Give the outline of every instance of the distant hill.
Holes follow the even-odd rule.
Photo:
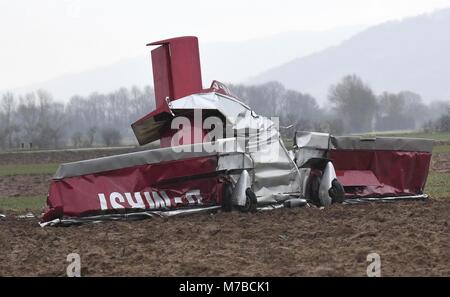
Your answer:
[[[304,57],[300,57],[282,65],[271,69],[249,80],[252,83],[261,83],[274,80],[279,81],[289,88],[312,94],[321,102],[325,102],[329,86],[337,82],[343,75],[355,73],[363,78],[375,91],[380,92],[384,90],[396,92],[406,89],[421,94],[424,99],[428,101],[433,99],[450,100],[450,8],[431,13],[396,21],[392,21],[368,28],[338,45]]]
[[[338,43],[363,29],[363,26],[352,26],[320,32],[288,32],[251,40],[230,42],[203,43],[200,38],[200,51],[204,84],[207,88],[213,79],[225,82],[241,82],[265,70],[293,59],[300,56],[304,56]],[[51,92],[57,100],[65,101],[75,94],[86,95],[92,92],[108,92],[123,87],[153,85],[150,52],[147,56],[140,56],[122,60],[110,65],[80,72],[63,75],[54,79],[11,90],[16,93],[24,93],[42,88]]]

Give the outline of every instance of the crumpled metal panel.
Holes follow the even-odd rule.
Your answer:
[[[270,145],[269,151],[265,153],[250,153],[254,161],[254,169],[253,174],[254,178],[253,183],[253,188],[259,203],[272,203],[281,202],[289,197],[280,194],[299,192],[301,187],[299,171],[294,162],[289,156],[281,142],[275,142]]]
[[[196,94],[184,97],[177,100],[171,102],[170,107],[173,110],[187,109],[192,110],[200,110],[202,109],[217,110],[225,116],[230,123],[235,123],[237,118],[242,114],[247,111],[252,113],[250,107],[235,98],[218,93],[214,92],[209,92],[211,93]],[[253,112],[253,116],[257,116]],[[247,115],[243,115],[244,119]]]
[[[304,194],[304,190],[306,187],[307,179],[310,173],[310,168],[302,168],[302,165],[306,163],[309,160],[313,158],[326,158],[327,156],[327,151],[322,149],[306,148],[300,148],[295,151],[295,161],[299,169],[300,179],[302,183],[303,194]]]
[[[245,169],[249,170],[253,169],[253,162],[251,158],[246,154],[242,153],[234,153],[232,154],[221,154],[220,153],[217,167],[217,171],[226,171],[241,170]]]
[[[110,208],[96,197],[103,194],[110,195],[111,205],[125,209],[134,208],[133,192],[138,197],[151,192],[163,192],[167,194],[171,206],[176,206],[180,197],[188,204],[186,193],[193,188],[199,189],[205,205],[220,204],[222,184],[217,175],[222,172],[237,176],[243,169],[248,169],[251,187],[257,197],[258,205],[282,202],[295,194],[299,195],[300,182],[298,169],[281,141],[277,127],[270,119],[257,115],[244,104],[234,98],[212,92],[188,96],[170,103],[173,112],[184,108],[196,110],[209,108],[217,110],[225,116],[227,124],[237,131],[235,138],[217,140],[223,143],[221,152],[209,152],[203,148],[205,143],[157,149],[134,153],[70,163],[61,165],[51,186],[49,202],[49,208],[45,221],[64,216],[84,216],[88,213]],[[203,174],[214,175],[206,181],[195,177]],[[162,179],[173,180],[170,184],[161,184]],[[144,200],[144,209],[151,208],[150,201],[146,205]],[[186,166],[190,163],[189,159],[194,161],[187,171]],[[122,204],[114,203],[116,197]],[[125,199],[123,195],[130,195],[130,199]],[[163,166],[166,170],[156,169]],[[210,165],[205,167],[203,161]],[[212,164],[209,160],[216,160]],[[181,178],[185,180],[175,180]]]
[[[327,133],[323,133],[303,131],[296,131],[294,140],[295,152],[295,160],[296,164],[299,168],[302,193],[304,196],[308,177],[309,177],[310,173],[310,168],[301,168],[307,161],[313,158],[326,158],[329,145],[330,135]]]
[[[331,136],[331,149],[346,150],[385,150],[398,151],[421,152],[432,152],[434,141],[430,139],[414,138],[392,137],[379,137],[371,138],[356,136]]]
[[[419,194],[421,195],[402,196],[380,197],[369,197],[357,198],[345,199],[343,203],[344,204],[359,204],[373,202],[392,202],[404,200],[408,201],[409,200],[426,200],[430,197],[426,194]]]
[[[202,149],[202,143],[179,146],[177,149],[171,148],[151,149],[149,150],[106,157],[93,159],[61,164],[58,169],[53,179],[61,179],[69,177],[78,176],[125,168],[147,164],[152,164],[171,161],[192,158],[211,156],[217,155],[217,152],[208,152]],[[239,145],[234,138],[228,139],[221,139],[217,141],[222,143],[223,150],[222,154],[245,152]]]
[[[330,134],[326,133],[313,132],[305,131],[296,131],[294,139],[294,145],[299,148],[308,148],[321,149],[325,150],[329,149],[330,143]]]
[[[326,158],[327,156],[327,150],[310,148],[301,148],[295,151],[295,161],[298,167],[302,167],[307,161],[313,158]]]
[[[170,103],[173,111],[185,109],[195,110],[200,109],[214,109],[219,111],[225,118],[228,125],[237,132],[236,141],[245,147],[245,152],[253,160],[253,170],[248,172],[253,179],[252,188],[257,197],[258,203],[265,204],[281,202],[289,197],[289,193],[299,193],[302,186],[298,169],[285,147],[280,137],[278,129],[273,121],[268,118],[255,114],[247,105],[232,97],[213,92],[211,93],[197,94],[178,99]]]
[[[202,213],[207,213],[212,212],[221,208],[221,206],[210,206],[208,207],[201,207],[185,209],[170,210],[164,211],[145,211],[129,213],[119,214],[105,214],[93,216],[60,218],[49,221],[39,223],[40,227],[55,226],[66,226],[77,225],[87,223],[97,223],[107,221],[132,220],[140,220],[148,218],[157,217],[166,217],[181,216]]]

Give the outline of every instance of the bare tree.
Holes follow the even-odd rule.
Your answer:
[[[416,122],[418,109],[422,108],[420,96],[417,97],[414,93],[408,92],[405,91],[397,94],[384,92],[379,96],[378,111],[376,124],[376,128],[378,131],[399,130],[407,130],[416,128]],[[428,112],[425,106],[424,106],[421,112],[425,114]]]
[[[376,98],[373,92],[368,85],[363,82],[357,75],[349,75],[342,78],[342,80],[337,84],[330,87],[328,98],[330,102],[334,107],[337,114],[344,122],[346,130],[352,132],[365,132],[373,130],[373,124],[377,106]]]
[[[18,122],[21,123],[21,129],[19,137],[22,143],[35,143],[35,140],[39,139],[38,133],[39,115],[39,111],[38,107],[36,103],[36,97],[34,93],[27,93],[24,97],[20,97],[19,100],[20,103],[17,110],[17,114]]]
[[[108,146],[115,145],[119,145],[120,143],[121,137],[120,133],[117,129],[113,128],[103,128],[101,132],[101,134],[103,141],[104,145]]]
[[[81,147],[83,140],[83,136],[81,132],[77,131],[73,133],[71,137],[72,145],[75,147]]]
[[[95,139],[95,136],[97,132],[97,127],[95,126],[93,126],[89,128],[87,132],[87,146],[92,147],[94,143]]]
[[[14,121],[13,117],[15,112],[15,99],[13,94],[8,92],[3,95],[2,97],[0,109],[1,113],[0,122],[0,132],[2,143],[0,143],[1,146],[11,148],[13,147],[13,140],[14,134],[16,134],[19,130],[17,125]]]
[[[50,106],[47,120],[48,125],[47,132],[51,141],[50,143],[52,147],[56,148],[60,147],[63,136],[64,129],[67,122],[65,116],[64,109],[64,105],[60,103],[55,103]],[[48,144],[45,145],[48,146]]]
[[[285,89],[279,82],[271,82],[260,85],[231,85],[229,89],[259,114],[266,116],[278,116],[282,127],[293,127],[279,131],[286,137],[291,137],[295,130],[313,130],[334,133],[371,131],[374,126],[378,129],[405,128],[411,129],[426,124],[428,130],[446,130],[447,124],[446,109],[450,106],[448,102],[434,102],[427,106],[422,101],[420,95],[407,91],[396,94],[382,93],[377,100],[371,89],[356,75],[348,75],[329,89],[329,101],[334,108],[320,107],[314,97],[304,93]],[[22,143],[31,143],[38,148],[51,148],[69,145],[90,147],[98,144],[117,145],[124,139],[130,139],[134,137],[129,125],[155,108],[153,87],[139,88],[135,86],[130,89],[123,88],[107,94],[93,93],[87,96],[73,96],[68,103],[64,104],[54,101],[51,94],[43,90],[16,97],[9,93],[3,94],[0,101],[0,149],[17,147]]]

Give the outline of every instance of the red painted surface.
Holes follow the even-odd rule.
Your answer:
[[[47,202],[48,209],[42,221],[49,221],[63,216],[74,217],[89,215],[96,215],[104,213],[121,212],[133,210],[133,204],[137,203],[139,196],[143,200],[144,209],[156,210],[161,208],[174,209],[182,207],[202,205],[206,206],[220,204],[222,199],[222,187],[221,178],[216,171],[217,165],[217,156],[203,157],[151,164],[137,166],[104,172],[68,178],[52,181]],[[200,195],[187,195],[189,191],[198,190]],[[112,199],[116,202],[122,208],[115,208]],[[105,197],[103,207],[99,196]]]
[[[146,45],[151,46],[160,46],[152,51],[152,61],[156,106],[156,110],[136,121],[133,125],[142,123],[147,119],[151,117],[157,117],[163,113],[170,112],[168,105],[168,101],[172,101],[190,95],[203,92],[199,51],[198,41],[197,37],[189,36],[157,41]],[[178,131],[172,130],[170,126],[162,126],[159,132],[161,136],[161,147],[170,147],[172,140],[172,136]],[[202,142],[192,138],[184,137],[180,144],[188,144]],[[202,129],[192,122],[192,131],[198,131],[203,136],[207,133]]]
[[[202,81],[198,42],[197,37],[189,36],[185,37],[181,37],[159,41],[148,44],[152,46],[161,45],[152,51],[152,59],[154,80],[155,96],[157,108],[163,105],[167,97],[171,101],[182,97],[201,92],[202,90]]]
[[[377,178],[371,170],[336,170],[336,175],[340,183],[345,186],[379,186],[381,185]]]
[[[166,97],[173,99],[174,97],[173,83],[171,70],[170,63],[170,59],[169,46],[160,46],[152,51],[151,57],[152,59],[153,76],[156,106],[157,109],[167,106]]]
[[[388,151],[376,150],[370,151],[364,150],[330,150],[328,157],[332,160],[336,171],[342,174],[337,179],[344,184],[346,196],[369,197],[411,195],[422,194],[428,174],[431,158],[431,153],[423,152]],[[368,178],[367,171],[371,171],[380,184],[375,184],[374,180]],[[355,171],[343,178],[342,171]],[[361,183],[365,184],[361,186],[356,185]],[[357,174],[358,170],[361,174]]]

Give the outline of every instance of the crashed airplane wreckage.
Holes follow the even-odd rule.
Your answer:
[[[423,199],[428,197],[423,192],[429,169],[433,144],[431,140],[403,138],[364,138],[353,136],[336,137],[325,133],[297,132],[294,139],[294,150],[288,151],[279,135],[276,120],[258,115],[236,97],[221,83],[214,81],[209,89],[203,89],[197,37],[180,37],[147,44],[158,48],[152,50],[152,59],[156,106],[156,110],[131,125],[140,146],[159,140],[161,148],[64,164],[60,165],[51,183],[45,212],[41,226],[79,223],[90,221],[140,218],[213,211],[219,209],[249,212],[261,209],[300,206],[311,204],[325,207],[333,203],[356,203],[364,201],[385,201],[401,199]]]

